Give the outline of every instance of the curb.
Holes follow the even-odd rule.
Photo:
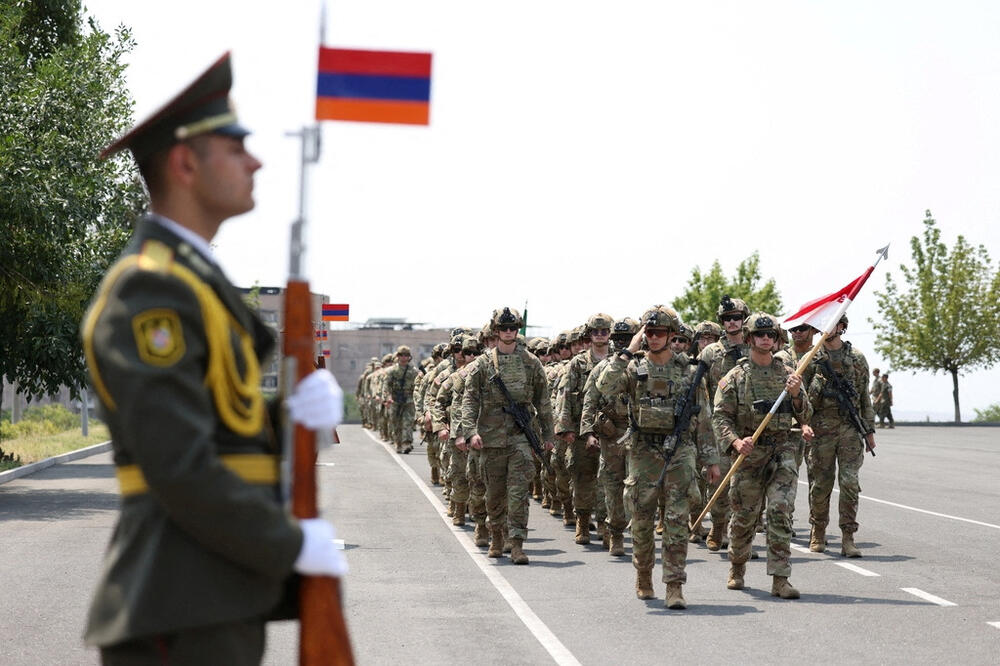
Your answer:
[[[0,473],[0,484],[25,476],[29,475],[57,464],[64,463],[106,452],[111,450],[111,443],[109,439],[109,441],[80,449],[32,463],[6,471]]]

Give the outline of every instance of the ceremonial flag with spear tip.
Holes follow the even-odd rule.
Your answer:
[[[791,328],[805,323],[822,332],[821,337],[799,363],[793,374],[800,376],[828,337],[859,292],[880,261],[888,257],[888,245],[877,250],[877,260],[857,278],[839,290],[806,303],[796,312],[785,319],[785,328]],[[709,511],[723,491],[727,490],[729,482],[746,458],[746,454],[740,454],[719,484],[717,489],[699,515],[690,525],[691,530],[695,529]],[[751,437],[754,444],[759,438],[787,395],[787,391],[783,390]]]

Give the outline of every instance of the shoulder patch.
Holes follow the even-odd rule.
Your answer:
[[[133,317],[132,324],[140,359],[147,364],[159,367],[168,367],[176,363],[184,355],[185,346],[180,318],[176,311],[168,309],[158,308],[142,312]]]

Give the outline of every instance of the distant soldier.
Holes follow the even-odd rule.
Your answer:
[[[497,347],[480,356],[469,369],[463,401],[461,434],[472,448],[482,450],[481,471],[487,487],[486,501],[491,534],[490,557],[502,558],[505,526],[509,531],[511,546],[511,560],[516,564],[528,564],[529,560],[522,547],[527,535],[528,511],[528,489],[533,469],[532,452],[528,439],[509,412],[512,406],[504,396],[499,384],[502,380],[514,402],[524,408],[531,404],[536,411],[546,447],[551,449],[553,436],[552,415],[546,379],[541,364],[535,356],[516,343],[518,329],[524,324],[520,314],[508,307],[497,313],[492,322],[499,338]]]
[[[730,571],[727,583],[728,590],[744,589],[745,563],[749,559],[760,507],[767,500],[767,573],[773,577],[771,594],[786,599],[798,599],[800,594],[788,581],[791,572],[790,543],[792,535],[791,514],[796,495],[798,474],[795,462],[797,444],[790,436],[791,422],[808,423],[812,409],[801,380],[786,363],[772,357],[772,351],[779,341],[776,318],[759,311],[747,321],[751,352],[721,379],[716,392],[712,422],[717,441],[724,454],[747,456],[732,478],[729,494],[732,508],[729,551]],[[752,436],[784,389],[787,395],[755,443]]]
[[[674,355],[668,344],[669,335],[679,330],[680,321],[675,312],[666,306],[655,305],[641,316],[642,327],[633,337],[628,347],[620,351],[602,371],[596,382],[598,390],[607,398],[616,398],[623,393],[627,396],[631,414],[632,426],[629,439],[628,477],[625,482],[627,499],[632,511],[633,564],[636,571],[635,593],[639,599],[653,599],[652,572],[655,562],[654,523],[659,495],[666,494],[666,518],[662,546],[663,580],[667,585],[666,606],[673,609],[686,609],[681,587],[686,581],[686,562],[689,534],[690,492],[695,480],[695,448],[701,448],[703,457],[709,464],[708,479],[716,483],[719,474],[718,457],[705,414],[692,418],[689,430],[678,434],[678,441],[661,486],[657,484],[664,467],[662,448],[666,437],[675,433],[674,416],[678,401],[687,396],[694,372],[684,355]],[[645,338],[649,353],[639,362],[634,358]],[[703,404],[707,399],[707,393],[696,391],[696,399]]]
[[[835,476],[839,486],[839,523],[842,534],[842,554],[847,557],[862,557],[854,542],[854,534],[858,528],[857,515],[860,491],[859,472],[864,460],[865,446],[842,404],[847,399],[857,412],[866,432],[864,438],[870,448],[874,448],[874,412],[868,390],[868,364],[863,354],[841,338],[849,322],[844,314],[803,375],[815,413],[810,423],[816,436],[809,446],[806,461],[809,486],[810,524],[810,551],[823,553],[826,544],[825,532],[829,519],[829,507]],[[846,391],[837,390],[837,379]]]
[[[885,428],[885,422],[888,418],[888,428],[893,429],[895,426],[891,408],[893,404],[893,393],[892,386],[889,382],[889,373],[887,372],[882,375],[880,382],[879,397],[879,406],[877,414],[880,427]]]
[[[413,389],[418,373],[410,364],[412,355],[409,347],[401,344],[395,352],[395,365],[389,368],[383,382],[383,399],[387,407],[388,431],[398,453],[409,454],[413,448],[412,443],[414,415]]]

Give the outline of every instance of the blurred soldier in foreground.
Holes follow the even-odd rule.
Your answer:
[[[282,507],[279,486],[278,404],[266,404],[260,390],[261,363],[275,345],[271,331],[247,308],[214,259],[210,243],[224,220],[253,209],[253,174],[262,164],[244,148],[245,131],[229,104],[230,61],[227,53],[174,99],[105,150],[102,157],[127,148],[132,151],[150,195],[152,213],[139,221],[130,243],[106,275],[81,327],[91,381],[109,428],[121,496],[120,514],[89,613],[85,641],[101,647],[101,660],[108,664],[165,663],[258,664],[264,652],[266,620],[295,616],[290,595],[298,585],[293,573],[338,576],[346,570],[342,556],[332,545],[333,527],[322,519],[295,521]],[[329,371],[319,369],[300,382],[287,402],[293,420],[313,429],[333,428],[342,415],[342,393]]]

